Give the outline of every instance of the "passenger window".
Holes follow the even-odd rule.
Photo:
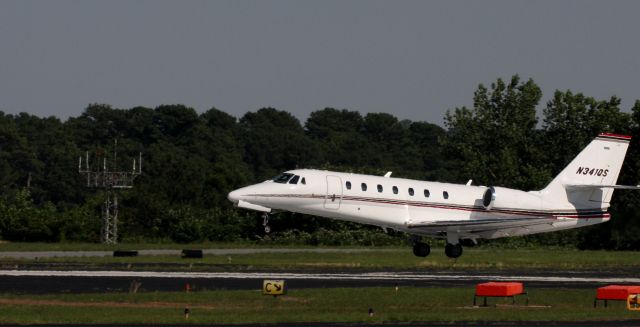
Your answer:
[[[383,188],[382,185],[378,184],[377,187],[378,192],[381,192],[379,193],[383,192]]]
[[[414,196],[414,190],[413,188],[409,188],[408,190],[408,194],[411,196]]]
[[[297,184],[299,180],[300,177],[297,175],[295,175],[289,182],[289,184]]]
[[[302,177],[301,182],[301,184],[306,185],[306,181],[304,177]]]
[[[430,195],[430,191],[428,189],[424,189],[424,197],[428,198]]]
[[[394,194],[398,194],[398,188],[395,186],[394,185],[392,189]]]
[[[448,199],[449,197],[449,195],[447,191],[443,191],[443,197],[444,199]]]
[[[361,183],[361,187],[362,191],[367,191],[367,185],[365,183]]]
[[[348,181],[346,183],[346,187],[349,191],[351,188],[351,183],[352,182]]]

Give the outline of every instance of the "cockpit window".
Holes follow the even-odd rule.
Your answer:
[[[298,175],[294,175],[293,179],[292,177],[291,180],[290,179],[289,184],[297,184],[300,178]]]
[[[289,173],[283,173],[273,178],[273,182],[280,183],[284,184],[288,182],[294,175]]]
[[[306,185],[306,181],[304,177],[302,177],[301,182],[301,184]]]

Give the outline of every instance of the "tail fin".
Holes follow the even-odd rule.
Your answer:
[[[545,199],[552,203],[569,202],[577,209],[599,209],[608,208],[631,137],[622,135],[601,133],[575,157],[573,161],[541,191]]]

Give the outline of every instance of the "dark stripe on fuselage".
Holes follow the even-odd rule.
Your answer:
[[[610,214],[602,210],[597,210],[559,211],[547,210],[549,211],[537,210],[503,209],[494,207],[490,211],[481,206],[452,205],[441,203],[417,201],[410,201],[395,199],[381,198],[361,197],[345,195],[341,196],[336,196],[334,200],[375,203],[429,208],[475,212],[492,213],[553,218],[574,218],[579,219],[602,218],[609,218]],[[263,197],[286,198],[302,198],[326,200],[331,198],[330,196],[318,194],[252,194],[249,196]]]

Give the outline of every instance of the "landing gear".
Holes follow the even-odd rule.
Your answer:
[[[429,244],[420,242],[416,242],[413,246],[413,252],[415,256],[421,257],[425,257],[429,255],[430,253],[430,248]]]
[[[460,239],[460,244],[464,247],[472,247],[476,245],[477,245],[477,241],[474,239]]]
[[[463,252],[462,244],[458,243],[454,244],[451,243],[447,243],[445,247],[445,253],[447,257],[452,258],[457,258],[461,256]]]
[[[460,238],[458,233],[454,231],[448,231],[446,237],[447,243],[445,247],[445,253],[447,257],[452,258],[457,258],[461,256],[463,252],[462,244],[460,244]]]
[[[263,221],[262,224],[263,225],[265,234],[269,234],[271,230],[270,226],[268,225],[269,221],[269,214],[265,212],[265,213],[262,214]]]
[[[457,258],[461,256],[463,252],[463,248],[462,243],[466,240],[461,240],[458,233],[453,232],[449,232],[446,236],[447,243],[445,247],[445,253],[447,257],[452,258]],[[422,242],[421,237],[416,235],[412,235],[410,241],[413,247],[413,254],[418,257],[426,257],[430,254],[431,250],[429,244]]]

